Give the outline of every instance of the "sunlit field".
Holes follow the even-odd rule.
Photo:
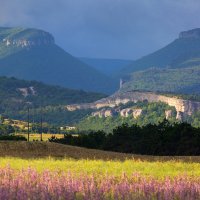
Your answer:
[[[89,160],[81,159],[83,160],[66,159],[56,160],[52,158],[34,159],[32,160],[16,158],[0,158],[0,199],[15,199],[16,196],[20,199],[105,199],[185,199],[200,199],[200,163],[187,163],[175,161],[159,162],[160,161],[154,162],[134,160],[117,161]]]
[[[162,179],[166,177],[174,177],[182,175],[186,175],[192,177],[200,176],[200,163],[193,163],[187,162],[189,163],[178,161],[158,161],[154,162],[130,159],[124,161],[110,160],[108,161],[98,160],[80,159],[80,160],[68,158],[61,159],[57,159],[49,157],[50,158],[32,159],[25,159],[17,158],[5,157],[0,159],[0,168],[9,167],[15,170],[27,169],[30,168],[34,169],[38,172],[42,172],[46,170],[62,172],[70,172],[77,175],[77,176],[82,174],[102,176],[111,175],[109,176],[121,177],[122,174],[126,174],[129,177],[136,173],[137,173],[143,176],[149,176],[153,177],[157,179]]]
[[[8,142],[6,143],[0,143],[0,153],[5,152],[4,157],[0,157],[0,199],[70,199],[98,200],[111,199],[163,199],[167,200],[172,199],[200,199],[200,166],[199,157],[163,157],[143,156],[100,151],[49,143],[50,142]],[[20,153],[24,151],[24,155]]]
[[[49,141],[47,140],[53,136],[55,136],[57,138],[63,138],[64,136],[64,134],[42,134],[42,140],[45,141]],[[41,134],[36,134],[36,133],[34,134],[30,134],[29,136],[29,140],[32,141],[40,141],[41,139]],[[27,139],[28,138],[28,134],[20,133],[14,135],[18,135],[23,136]]]

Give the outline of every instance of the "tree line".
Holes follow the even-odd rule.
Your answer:
[[[109,135],[102,131],[93,131],[82,133],[75,137],[67,133],[64,138],[60,139],[53,137],[49,139],[50,142],[54,142],[71,145],[104,150],[119,152],[128,153],[148,155],[164,155],[168,156],[183,155],[200,155],[200,128],[196,128],[187,123],[173,123],[173,124],[166,120],[165,120],[157,124],[148,124],[141,127],[137,125],[132,125],[124,124],[114,129]]]

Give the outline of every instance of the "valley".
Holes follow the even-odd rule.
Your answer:
[[[106,0],[95,1],[89,0],[30,1],[24,0],[3,0],[0,4],[0,200],[200,200],[200,37],[199,16],[200,1],[196,0],[166,1],[155,0],[151,1],[143,0],[138,1]]]
[[[154,53],[135,61],[115,59],[98,59],[80,58],[80,61],[65,52],[55,44],[55,39],[50,33],[37,29],[15,28],[1,28],[0,33],[1,38],[0,74],[10,76],[12,71],[12,76],[33,80],[41,80],[42,82],[55,84],[60,86],[48,86],[42,83],[35,81],[21,81],[14,78],[8,79],[4,77],[0,78],[1,84],[1,96],[2,98],[0,110],[2,115],[8,118],[17,119],[27,121],[27,109],[29,106],[29,119],[39,124],[42,112],[44,122],[53,126],[76,126],[81,130],[85,130],[84,125],[88,129],[96,127],[96,124],[106,124],[103,119],[107,118],[112,128],[125,122],[130,123],[137,123],[141,125],[149,123],[157,123],[165,118],[172,121],[186,121],[192,124],[197,128],[200,124],[198,118],[200,107],[199,94],[200,76],[198,62],[198,44],[200,36],[200,29],[194,29],[189,31],[181,32],[178,38],[170,44]],[[88,84],[93,87],[96,83],[91,80],[97,81],[100,80],[104,83],[101,84],[102,90],[94,89],[95,91],[112,92],[109,96],[98,93],[64,88],[62,83],[57,81],[65,81],[64,87],[68,86],[74,88],[68,81],[72,79],[84,89],[89,90],[82,85],[86,83],[85,79],[79,78],[78,74],[90,76],[87,79]],[[64,68],[59,73],[60,66],[59,61],[63,64],[65,60],[71,62],[70,66],[77,64],[76,67],[80,64],[84,72],[82,72],[77,68],[77,72],[76,76],[67,74],[67,79],[57,78],[57,73],[64,74]],[[99,71],[107,77],[109,81],[95,76],[87,73],[88,68]],[[52,77],[57,82],[52,82],[45,74],[49,74],[47,70],[47,65]],[[110,82],[120,84],[120,88],[115,87],[114,91]],[[39,75],[33,73],[35,66]],[[155,113],[153,119],[151,117],[151,112]],[[98,126],[104,129],[105,131],[105,126]],[[139,67],[138,62],[144,67]],[[66,70],[74,71],[67,67]],[[129,72],[125,72],[128,66]],[[158,108],[153,110],[151,106]],[[19,67],[13,68],[14,64]],[[56,64],[59,68],[54,68]],[[105,85],[107,91],[103,89]],[[52,57],[53,61],[49,61]],[[22,66],[26,65],[26,69]],[[15,74],[15,70],[19,75]],[[56,73],[52,72],[55,69]]]

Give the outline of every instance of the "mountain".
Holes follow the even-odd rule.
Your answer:
[[[55,44],[54,39],[52,35],[44,31],[35,29],[23,28],[0,28],[0,75],[3,76],[14,77],[27,80],[35,80],[54,85],[58,85],[70,88],[77,89],[83,89],[87,91],[94,91],[106,93],[111,93],[117,89],[117,83],[113,80],[97,70],[82,62],[78,59],[74,57]]]
[[[125,66],[131,63],[133,61],[129,60],[115,59],[105,59],[89,58],[79,58],[81,61],[93,67],[99,71],[100,71],[105,74],[111,76],[116,74]]]
[[[35,121],[40,121],[40,113],[42,108],[46,116],[46,121],[48,118],[48,122],[52,123],[56,121],[62,123],[75,120],[81,118],[83,114],[88,112],[82,112],[73,113],[65,112],[66,109],[64,108],[67,104],[92,102],[99,99],[105,97],[105,95],[97,93],[90,92],[86,92],[81,90],[75,90],[59,87],[61,86],[53,86],[47,85],[43,83],[35,81],[30,81],[20,80],[13,78],[0,77],[0,114],[6,115],[10,118],[27,120],[27,108],[30,107],[30,115],[34,116]]]
[[[137,71],[144,70],[152,67],[161,68],[180,68],[193,66],[198,65],[200,64],[200,28],[191,30],[183,32],[179,33],[179,38],[175,40],[171,43],[163,48],[153,53],[143,57],[137,60],[132,62],[131,64],[127,66],[122,69],[119,76],[120,76],[131,73]]]

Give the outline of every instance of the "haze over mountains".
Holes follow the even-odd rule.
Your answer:
[[[79,58],[81,61],[91,66],[105,74],[109,76],[114,76],[121,71],[124,67],[128,65],[132,62],[134,61],[130,60],[114,59],[108,59],[90,58]]]
[[[56,45],[54,39],[52,35],[44,31],[35,29],[17,28],[0,28],[0,76],[11,76],[22,79],[29,80],[36,80],[41,81],[45,83],[62,86],[75,89],[82,89],[88,91],[94,91],[106,93],[111,93],[115,91],[118,87],[118,83],[92,67],[82,62],[78,59],[74,57]]]

